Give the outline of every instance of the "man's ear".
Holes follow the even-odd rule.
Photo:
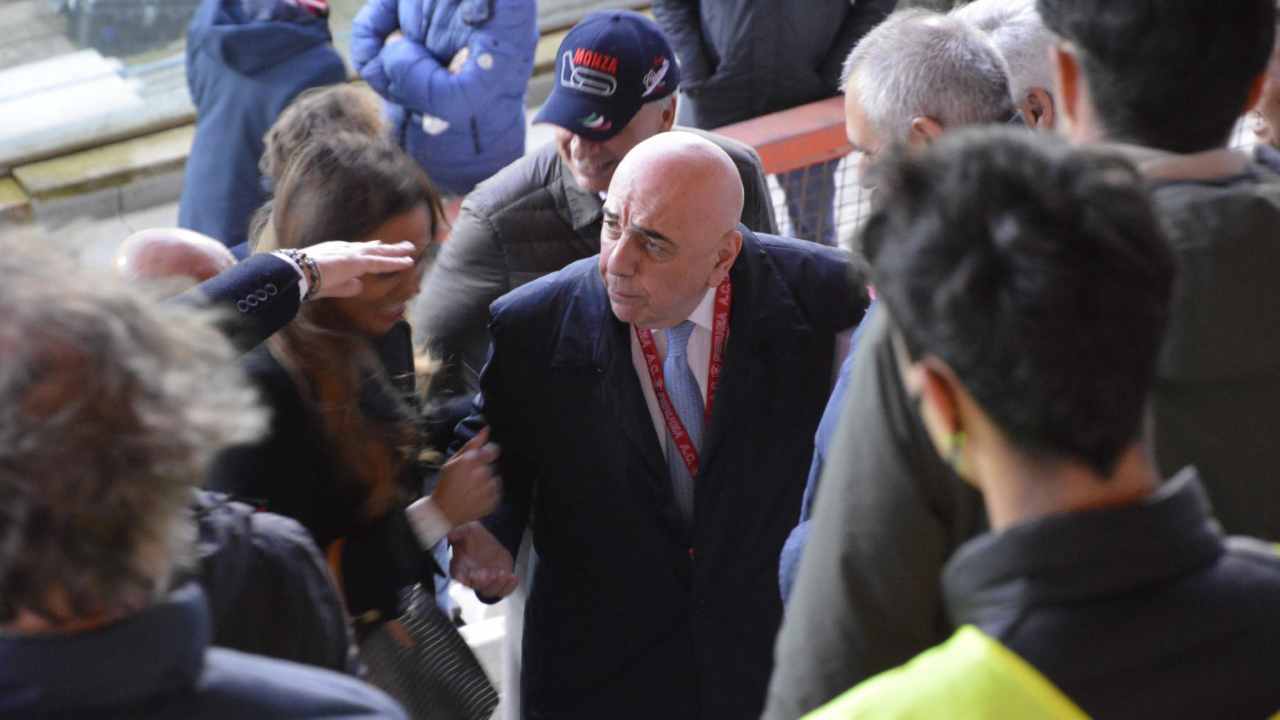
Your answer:
[[[673,128],[677,116],[678,104],[678,93],[672,93],[669,97],[669,101],[662,110],[661,121],[661,131],[668,131]]]
[[[911,120],[908,138],[908,144],[914,148],[920,148],[928,146],[942,134],[944,128],[939,122],[929,116],[917,116]]]
[[[1036,130],[1053,131],[1056,121],[1056,111],[1054,97],[1047,89],[1040,87],[1030,88],[1018,108],[1029,127]]]
[[[918,374],[916,380],[919,385],[920,394],[923,405],[922,410],[927,418],[926,422],[933,426],[929,430],[940,437],[945,437],[964,430],[953,375],[943,366],[932,358],[926,358],[915,366]]]
[[[1054,97],[1057,103],[1055,110],[1061,112],[1068,122],[1074,123],[1079,114],[1079,110],[1081,71],[1078,58],[1068,47],[1061,43],[1054,46],[1050,51],[1055,74],[1055,90]]]
[[[978,486],[973,473],[974,428],[969,427],[972,418],[968,417],[966,395],[962,385],[951,369],[938,358],[930,356],[912,367],[913,381],[919,388],[921,418],[939,454],[955,473],[967,482]]]
[[[708,286],[713,288],[718,286],[728,278],[730,271],[740,252],[743,242],[743,237],[740,231],[734,229],[722,237],[717,253],[716,263],[708,280]]]
[[[1243,114],[1256,108],[1261,100],[1264,92],[1268,77],[1266,71],[1254,79],[1251,84],[1247,101],[1244,109]]]

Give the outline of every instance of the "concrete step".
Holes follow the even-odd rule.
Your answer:
[[[0,221],[17,222],[35,215],[55,215],[58,222],[69,216],[94,216],[138,209],[142,198],[153,204],[176,201],[181,189],[181,173],[194,131],[194,113],[186,88],[181,57],[171,57],[128,68],[129,81],[122,86],[133,99],[114,112],[87,114],[80,122],[58,123],[52,131],[47,123],[31,123],[36,132],[0,144],[0,172],[10,167],[6,195],[0,197]],[[651,0],[623,0],[609,3],[596,0],[560,0],[542,3],[539,26],[546,29],[535,51],[535,71],[529,87],[528,102],[532,108],[541,105],[551,90],[556,50],[570,27],[587,12],[605,7],[647,10]],[[108,105],[108,99],[85,100],[83,88],[64,90],[54,87],[43,107],[69,106],[81,108]],[[113,63],[85,50],[77,66],[84,73],[101,63]],[[21,113],[16,92],[6,94],[0,83],[0,106]],[[138,104],[145,106],[148,124],[140,126],[136,117]],[[141,184],[141,192],[124,192],[131,184]],[[353,15],[358,3],[348,2],[345,12]],[[117,73],[101,82],[123,82]],[[64,64],[71,61],[56,57],[47,62]]]

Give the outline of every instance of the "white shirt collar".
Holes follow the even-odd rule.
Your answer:
[[[713,331],[715,296],[716,288],[711,288],[706,291],[703,298],[691,314],[688,319],[696,325],[709,331]]]

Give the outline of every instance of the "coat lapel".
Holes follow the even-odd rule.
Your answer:
[[[743,417],[767,422],[780,396],[775,385],[786,380],[768,372],[777,353],[786,352],[792,338],[812,331],[798,307],[787,285],[752,232],[740,225],[744,238],[741,252],[730,274],[733,285],[733,303],[730,316],[730,330],[722,381],[715,400],[711,420],[701,458],[699,481],[713,473],[717,458]],[[699,489],[701,501],[709,489]]]
[[[655,484],[665,483],[667,471],[661,450],[634,366],[631,361],[630,326],[618,321],[609,307],[603,283],[595,272],[585,276],[575,301],[565,317],[553,356],[552,366],[581,374],[585,382],[595,382],[594,395],[599,401],[602,418],[614,420],[627,439],[633,454],[643,465],[648,476],[656,478]]]

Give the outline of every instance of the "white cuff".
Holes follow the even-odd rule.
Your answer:
[[[305,299],[309,288],[309,283],[306,274],[298,264],[287,254],[281,251],[273,251],[272,255],[283,260],[289,264],[299,276],[299,281],[298,286],[300,294],[299,299],[301,301]]]
[[[424,549],[430,549],[446,536],[452,528],[451,524],[444,514],[429,497],[424,497],[412,503],[405,511],[410,524],[419,542]]]

